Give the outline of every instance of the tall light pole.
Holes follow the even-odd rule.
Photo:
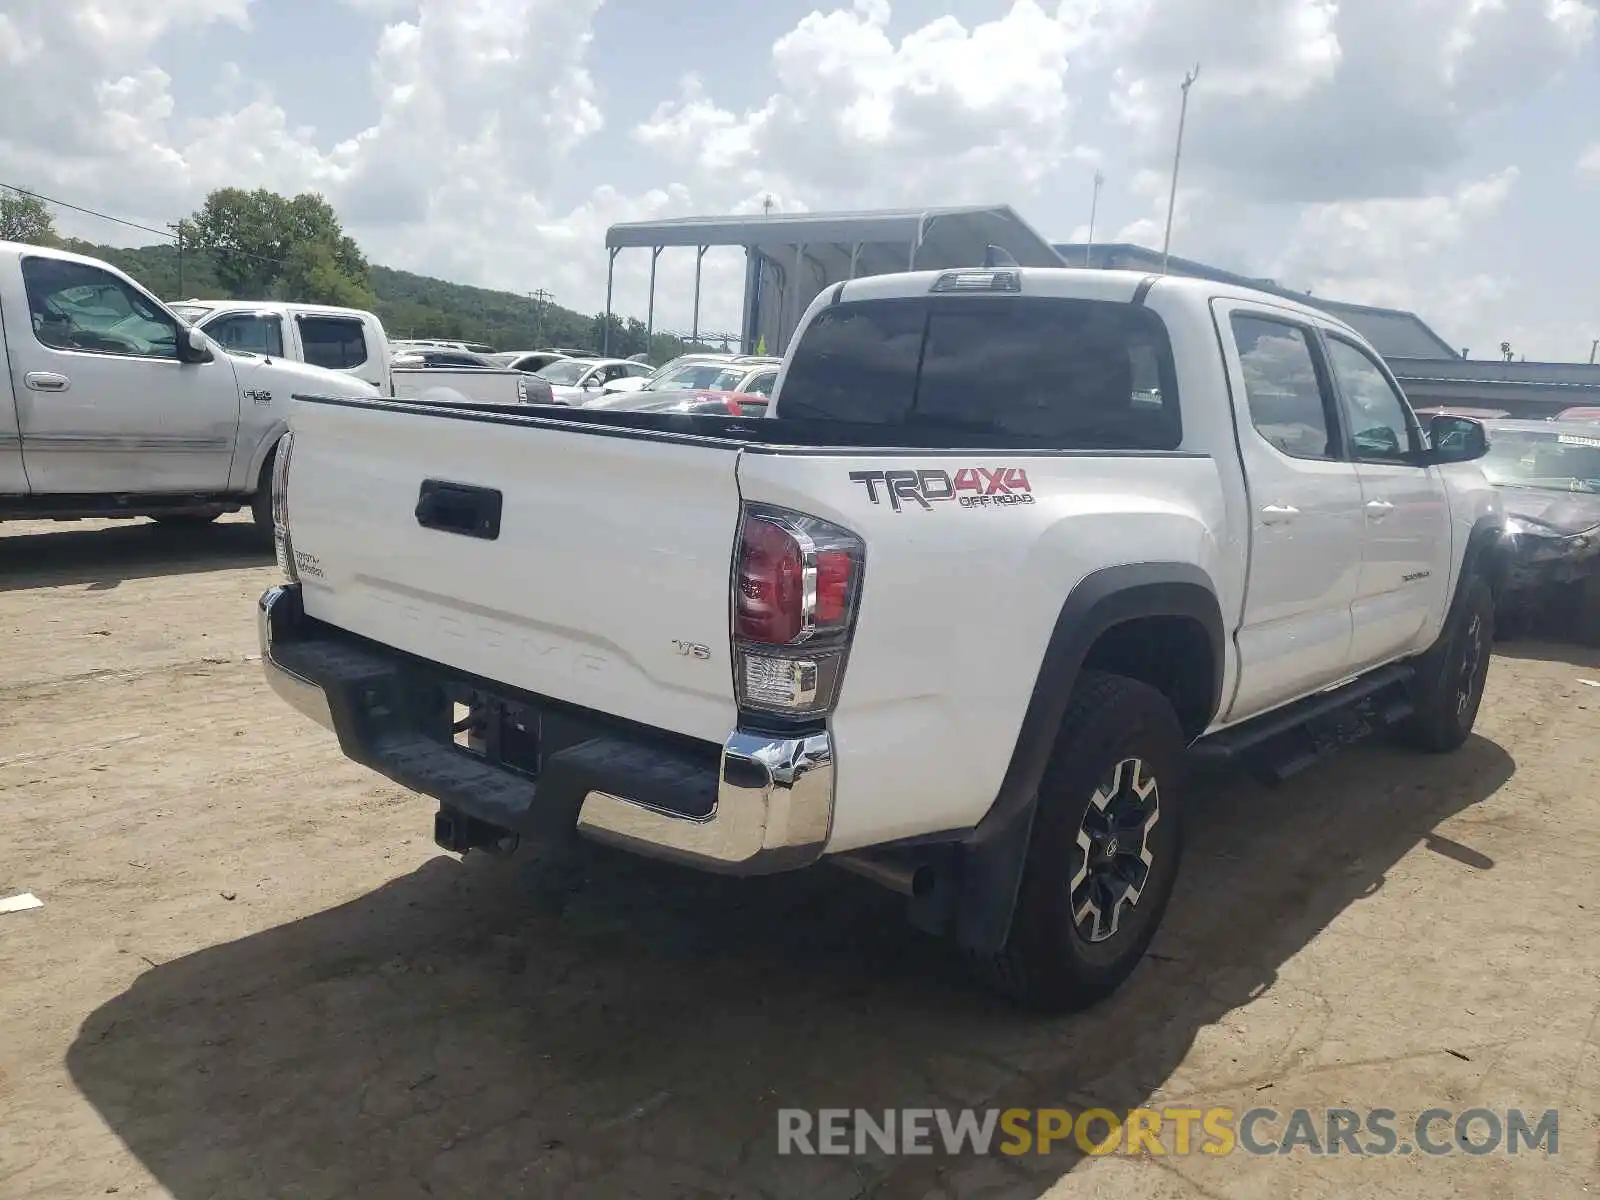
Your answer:
[[[1100,171],[1096,170],[1093,181],[1093,188],[1088,235],[1085,251],[1085,267],[1091,266],[1091,254],[1094,241],[1094,235],[1097,213],[1098,198],[1105,179]]]
[[[185,223],[181,221],[175,223],[169,223],[168,228],[172,230],[176,239],[177,261],[177,288],[180,298],[186,298],[184,279]]]
[[[553,298],[553,294],[541,288],[528,294],[529,298],[535,302],[535,325],[534,340],[536,348],[543,340],[543,322],[545,308]]]
[[[1176,143],[1162,256],[1162,274],[1167,274],[1170,244],[1182,147],[1186,121],[1186,115],[1190,89],[1198,77],[1201,68],[1197,63],[1194,68],[1186,74],[1181,86],[1182,96],[1179,124]]]

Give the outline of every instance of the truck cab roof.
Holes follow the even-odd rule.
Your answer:
[[[168,305],[181,315],[187,310],[202,310],[212,312],[224,309],[277,314],[281,316],[302,315],[322,315],[355,317],[377,322],[378,318],[371,311],[333,305],[263,300],[217,299],[210,300],[192,298],[180,301],[169,301]]]
[[[1087,268],[1033,268],[997,267],[923,271],[864,277],[839,284],[813,301],[813,311],[837,302],[872,299],[906,298],[927,295],[982,295],[1002,292],[1029,296],[1108,300],[1143,303],[1158,287],[1161,297],[1208,307],[1213,299],[1233,299],[1268,305],[1324,326],[1335,327],[1362,342],[1366,340],[1357,330],[1322,309],[1242,285],[1201,278],[1134,271]]]

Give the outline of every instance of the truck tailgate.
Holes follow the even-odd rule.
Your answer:
[[[689,736],[721,742],[736,722],[729,640],[731,560],[738,522],[737,447],[701,441],[666,441],[540,424],[485,420],[467,412],[420,413],[383,405],[297,400],[287,512],[308,615],[354,633],[483,678]],[[498,534],[457,532],[481,503],[486,516],[500,494]],[[418,506],[423,492],[443,484],[448,493],[443,507]]]

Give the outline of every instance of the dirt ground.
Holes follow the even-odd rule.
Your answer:
[[[593,849],[560,862],[456,860],[431,844],[431,805],[342,760],[332,738],[270,696],[255,651],[254,600],[275,574],[241,522],[179,535],[147,525],[12,525],[0,530],[0,897],[31,890],[45,906],[0,917],[0,1196],[40,1198],[625,1197],[1242,1197],[1562,1197],[1600,1194],[1600,742],[1600,657],[1568,647],[1515,642],[1495,662],[1478,735],[1456,756],[1426,760],[1378,745],[1354,749],[1273,792],[1232,776],[1205,784],[1194,798],[1189,858],[1156,950],[1112,1003],[1073,1019],[1026,1018],[973,987],[949,952],[903,927],[892,896],[833,869],[751,883],[709,878]],[[1556,1155],[1083,1157],[779,1157],[777,1109],[970,1106],[1390,1107],[1405,1117],[1431,1107],[1561,1110]]]

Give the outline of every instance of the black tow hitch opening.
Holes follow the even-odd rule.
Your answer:
[[[434,839],[437,845],[449,852],[461,854],[476,850],[498,855],[511,854],[517,847],[520,838],[517,834],[446,807],[441,807],[434,820]]]

